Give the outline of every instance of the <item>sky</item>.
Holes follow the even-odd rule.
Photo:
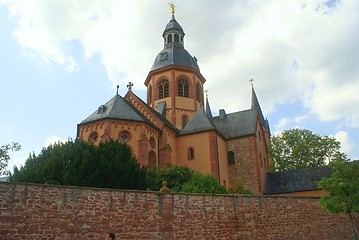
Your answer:
[[[341,150],[352,159],[359,159],[359,0],[267,0],[228,0],[224,1],[206,0],[175,0],[175,17],[185,31],[184,46],[191,55],[196,57],[202,74],[207,80],[205,86],[214,116],[221,108],[230,113],[251,108],[251,78],[264,115],[268,119],[272,134],[278,134],[282,131],[294,128],[307,129],[316,134],[335,137],[341,144]],[[120,85],[119,94],[123,96],[127,93],[126,83],[133,82],[133,92],[145,100],[147,95],[144,83],[156,56],[163,48],[162,34],[171,17],[169,1],[157,0],[148,1],[144,0],[119,1],[101,0],[31,0],[0,0],[0,100],[1,104],[0,125],[0,145],[17,141],[23,146],[19,152],[11,153],[8,169],[12,170],[14,165],[20,167],[31,153],[39,154],[41,149],[52,143],[76,138],[77,125],[116,94],[116,85]]]

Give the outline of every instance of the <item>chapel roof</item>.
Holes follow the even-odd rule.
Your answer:
[[[228,114],[224,114],[211,118],[211,121],[218,131],[227,139],[255,134],[257,125],[257,117],[258,111],[255,109],[249,109],[247,110],[241,111]]]
[[[326,177],[330,177],[333,172],[333,169],[327,166],[323,166],[319,167],[315,167],[284,171],[276,172],[269,172],[265,174],[264,194],[274,194],[294,192],[302,191],[317,190],[318,188],[318,181]]]

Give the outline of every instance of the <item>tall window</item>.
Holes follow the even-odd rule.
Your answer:
[[[195,158],[195,152],[193,148],[191,147],[189,148],[188,149],[188,160],[194,160]]]
[[[164,79],[160,81],[158,85],[159,89],[159,99],[164,98],[169,96],[169,84],[168,80]]]
[[[178,96],[187,97],[189,96],[189,84],[187,80],[182,78],[180,80],[179,78],[178,85]]]
[[[156,167],[156,156],[154,152],[152,151],[150,151],[148,157],[148,168],[151,169],[155,167]]]
[[[170,35],[172,34],[168,35],[168,43],[171,43],[172,41],[172,35]]]
[[[176,34],[174,36],[174,42],[177,42],[178,44],[179,40],[179,36],[180,35]]]
[[[152,87],[150,84],[148,92],[149,103],[152,103]]]
[[[196,85],[196,98],[198,102],[201,102],[201,88],[198,82]]]
[[[236,164],[235,163],[235,159],[234,152],[233,151],[229,151],[227,154],[228,162],[228,166]]]
[[[182,127],[183,129],[186,125],[188,121],[188,117],[185,113],[183,116],[182,114]]]

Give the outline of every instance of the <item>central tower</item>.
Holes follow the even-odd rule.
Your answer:
[[[164,49],[158,54],[148,75],[145,82],[147,89],[147,104],[165,116],[177,128],[181,130],[192,117],[199,107],[204,108],[203,85],[206,80],[201,74],[197,63],[197,59],[189,54],[184,47],[184,38],[185,34],[182,28],[175,18],[173,8],[172,9],[172,17],[170,21],[166,26],[162,35],[164,43]]]

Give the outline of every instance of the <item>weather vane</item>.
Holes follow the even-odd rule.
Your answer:
[[[207,99],[208,97],[208,92],[209,92],[206,88],[205,93]]]
[[[175,4],[174,6],[173,2],[170,2],[169,4],[171,8],[171,13],[174,14],[175,12]]]

